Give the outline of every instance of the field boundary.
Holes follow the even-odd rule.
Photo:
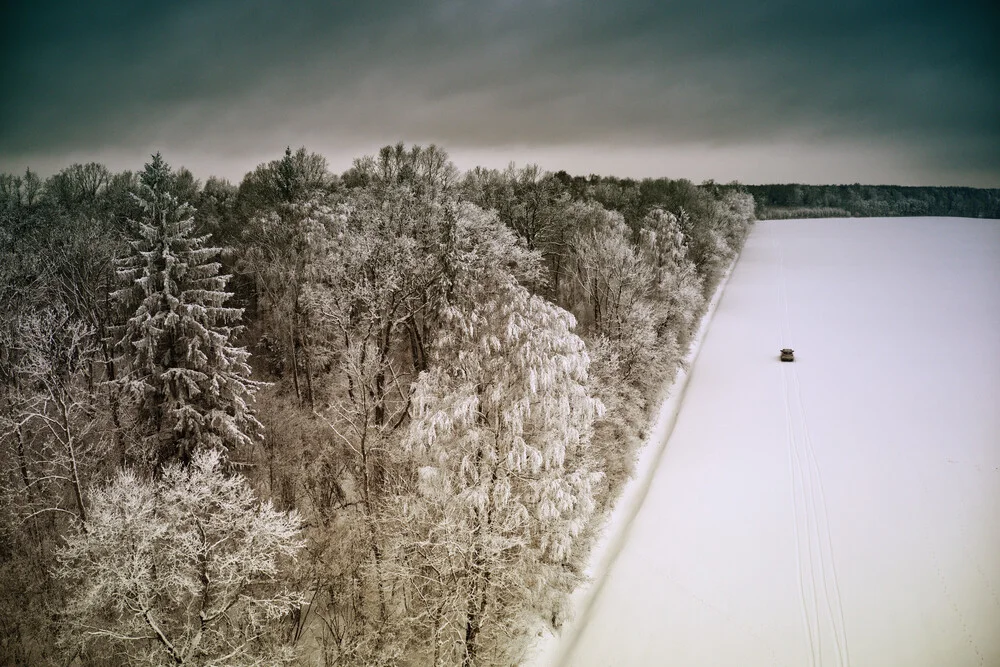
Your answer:
[[[537,667],[562,667],[589,621],[594,604],[604,586],[608,572],[613,566],[627,541],[633,522],[645,501],[677,420],[698,355],[731,276],[739,262],[742,252],[742,247],[719,281],[687,351],[672,380],[664,385],[665,390],[660,393],[662,400],[656,419],[640,451],[631,480],[626,485],[614,506],[591,553],[585,573],[587,579],[571,594],[568,605],[571,610],[560,634],[546,633],[535,641],[522,664]],[[759,221],[751,229],[751,234]]]

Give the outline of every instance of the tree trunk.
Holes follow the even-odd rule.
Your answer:
[[[600,294],[598,281],[595,277],[592,281],[593,314],[595,331],[601,334],[602,330],[601,322],[602,318]]]
[[[388,361],[389,351],[392,333],[392,323],[386,325],[381,335],[379,343],[379,369],[375,376],[372,399],[374,403],[374,415],[375,423],[380,429],[386,424],[385,395],[386,375],[385,370]]]
[[[491,576],[479,541],[474,552],[473,559],[473,570],[475,574],[474,584],[467,603],[467,618],[464,641],[465,653],[463,660],[463,667],[475,667],[478,649],[478,636],[481,630],[489,600],[489,587]],[[488,509],[486,530],[489,530],[490,513]]]
[[[418,326],[412,314],[408,322],[407,326],[409,337],[411,356],[413,367],[416,373],[419,373],[427,370],[427,366],[425,350]]]
[[[57,399],[62,423],[61,425],[66,437],[65,445],[70,463],[70,474],[73,493],[78,509],[78,516],[84,525],[87,521],[86,509],[84,503],[76,450],[76,444],[70,419],[66,396],[57,396]]]
[[[306,379],[306,383],[307,401],[311,410],[315,410],[314,401],[314,395],[312,379],[312,368],[310,355],[308,346],[304,344],[303,345],[304,368]]]
[[[466,614],[467,618],[464,641],[465,653],[463,660],[463,667],[475,667],[477,658],[478,638],[489,600],[490,573],[484,552],[483,541],[490,533],[492,521],[493,492],[499,471],[499,461],[492,466],[486,502],[485,517],[477,511],[479,522],[472,531],[475,542],[472,561],[473,585],[468,599]],[[477,464],[483,460],[483,453],[481,448],[477,456]]]
[[[364,509],[366,521],[370,536],[372,554],[374,561],[378,602],[381,622],[387,620],[387,609],[384,596],[382,574],[382,557],[381,550],[378,544],[378,534],[375,523],[372,505],[372,485],[366,436],[361,438],[360,448],[362,459],[363,479]]]
[[[433,621],[434,627],[432,637],[432,642],[434,649],[433,658],[432,667],[440,667],[442,655],[441,654],[441,621],[444,603],[443,602],[436,607]]]
[[[17,438],[17,454],[19,470],[29,502],[32,500],[32,495],[31,482],[26,462],[25,443],[25,438],[22,426],[19,425],[16,430]]]
[[[121,423],[120,390],[116,384],[117,376],[116,366],[114,361],[113,346],[109,345],[105,325],[102,321],[99,331],[100,345],[104,361],[105,379],[108,383],[108,401],[113,426],[112,435],[112,440],[119,462],[119,467],[124,467],[126,463],[126,456],[125,447],[122,436],[123,431]],[[110,310],[110,292],[106,297],[105,307]]]
[[[301,395],[299,383],[297,363],[296,344],[296,335],[294,319],[289,325],[289,353],[293,378],[293,384],[297,401],[301,401]]]

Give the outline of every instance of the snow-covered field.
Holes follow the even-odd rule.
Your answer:
[[[916,218],[776,221],[756,223],[704,339],[675,426],[641,509],[626,530],[624,546],[606,572],[598,572],[593,599],[541,662],[576,667],[615,665],[829,665],[927,666],[1000,665],[1000,221]],[[795,364],[778,362],[781,347],[795,348]]]

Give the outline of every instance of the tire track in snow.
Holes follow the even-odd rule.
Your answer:
[[[818,621],[818,611],[815,595],[815,581],[813,577],[811,555],[808,551],[810,540],[808,532],[808,508],[806,504],[805,490],[801,483],[801,468],[798,464],[793,427],[793,417],[789,398],[787,374],[783,364],[779,369],[781,384],[781,394],[785,411],[787,455],[792,505],[793,533],[795,544],[795,555],[801,615],[806,634],[810,658],[810,664],[814,667],[821,662],[821,645],[817,651],[817,641],[819,632]],[[786,333],[788,319],[784,291],[783,256],[778,265],[777,279],[778,293],[779,350],[785,346],[790,337]],[[781,255],[774,233],[772,237],[772,245],[776,254]],[[805,550],[799,528],[800,520],[806,535]],[[807,587],[806,582],[807,576],[813,586]],[[799,500],[799,490],[802,486],[802,501]]]
[[[793,517],[793,529],[795,544],[796,567],[802,618],[806,631],[810,654],[810,664],[816,666],[819,662],[817,657],[816,644],[813,634],[813,624],[809,612],[809,603],[807,599],[804,570],[802,560],[802,543],[799,531],[799,506],[796,480],[802,476],[796,474],[791,408],[788,399],[787,380],[783,369],[781,373],[782,395],[784,399],[786,423],[786,435]],[[812,600],[815,609],[815,599],[813,595]]]
[[[815,647],[820,666],[823,661],[823,636],[818,597],[822,596],[831,632],[838,665],[845,667],[850,665],[845,623],[829,525],[827,506],[820,471],[812,443],[797,371],[794,367],[782,364],[782,385],[791,458],[792,484],[794,496],[796,471],[803,496],[806,552],[816,636]],[[778,285],[781,329],[779,347],[786,347],[792,340],[783,250],[778,243]],[[798,528],[798,509],[794,507],[797,560],[800,560],[801,540]],[[804,575],[800,564],[800,590],[807,615],[806,592],[803,588]],[[801,439],[795,437],[795,421],[798,422]],[[790,397],[790,387],[794,392],[794,410]],[[822,585],[822,591],[817,581],[817,573]],[[814,539],[816,548],[814,557],[813,545]]]
[[[807,470],[804,465],[799,438],[795,438],[793,452],[805,511],[802,516],[805,535],[805,543],[810,584],[814,627],[818,664],[822,667],[824,660],[824,636],[822,619],[821,596],[825,599],[820,584],[824,577],[822,557],[819,547],[819,539],[816,533],[816,505]],[[793,407],[793,421],[795,415]],[[816,544],[814,550],[814,538]],[[793,425],[793,435],[795,430]]]
[[[809,429],[797,369],[791,368],[791,375],[798,403],[798,410],[803,428],[805,458],[815,481],[821,513],[814,513],[814,517],[817,521],[817,536],[820,542],[819,546],[826,602],[837,646],[840,665],[850,666],[849,652],[846,634],[846,624],[843,612],[839,582],[833,550],[825,492]],[[829,578],[823,561],[824,552],[829,568]]]

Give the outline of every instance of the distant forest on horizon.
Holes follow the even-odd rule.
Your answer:
[[[859,217],[938,216],[988,218],[1000,218],[1000,190],[959,186],[924,186],[864,185],[855,183],[848,185],[820,185],[786,184],[748,185],[741,187],[755,198],[758,219],[809,217]]]
[[[962,186],[903,186],[899,185],[774,183],[766,184],[720,183],[710,180],[697,184],[685,178],[651,177],[639,179],[591,174],[587,176],[573,175],[564,170],[547,172],[538,165],[526,165],[528,169],[540,176],[546,174],[574,200],[590,198],[624,215],[658,206],[671,210],[682,204],[685,197],[682,193],[695,188],[717,194],[722,191],[733,190],[750,194],[754,198],[757,219],[835,217],[890,217],[923,216],[1000,218],[1000,188],[981,188]],[[75,164],[44,180],[28,167],[23,175],[0,173],[0,207],[9,206],[45,186],[56,190],[74,187],[69,173],[88,174],[82,179],[91,183],[82,187],[99,188],[102,179],[112,180],[114,174],[99,162]],[[208,175],[204,185],[209,190],[231,187],[228,180]],[[195,175],[183,166],[177,169],[195,190],[198,186]],[[332,179],[349,184],[357,169],[353,167]],[[469,173],[496,171],[477,167]],[[255,173],[249,170],[240,187]],[[508,170],[516,169],[513,161]]]

